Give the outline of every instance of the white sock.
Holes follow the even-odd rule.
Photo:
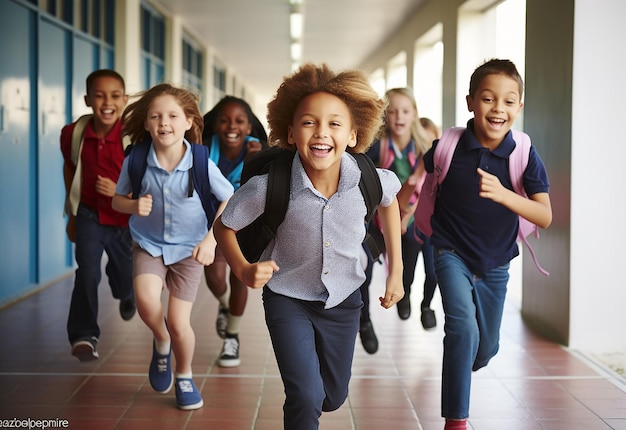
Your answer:
[[[176,373],[175,376],[176,379],[192,379],[192,373]]]
[[[171,345],[171,340],[170,340],[164,342],[160,342],[155,339],[155,346],[158,353],[162,355],[166,355],[170,353]]]
[[[218,300],[222,307],[226,309],[229,309],[229,300],[230,296],[228,288],[225,293],[222,296],[218,297]]]
[[[239,333],[242,316],[235,316],[231,314],[229,317],[226,331],[227,333],[232,335],[236,335]]]

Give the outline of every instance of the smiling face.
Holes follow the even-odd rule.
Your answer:
[[[293,118],[293,124],[288,127],[288,143],[296,146],[298,150],[306,171],[310,174],[312,170],[317,171],[335,169],[339,172],[341,158],[347,147],[354,147],[356,143],[356,130],[354,130],[350,111],[345,103],[339,98],[331,94],[323,92],[319,92],[304,97],[299,103]]]
[[[245,137],[251,134],[252,128],[247,112],[239,103],[232,102],[224,105],[215,121],[215,132],[218,136],[223,149],[232,149],[239,152],[245,143]]]
[[[417,112],[410,98],[401,94],[394,94],[389,96],[389,105],[387,109],[387,125],[394,140],[398,140],[403,137],[410,137],[411,131],[411,127],[417,116]]]
[[[474,113],[474,133],[479,142],[484,146],[492,149],[498,146],[502,141],[520,112],[523,106],[520,95],[520,90],[518,82],[504,74],[489,74],[484,77],[477,88],[474,97],[467,95],[468,110]]]
[[[161,148],[170,147],[182,143],[186,131],[191,129],[192,124],[192,120],[186,117],[183,109],[179,104],[174,96],[170,95],[162,95],[154,98],[149,107],[145,124],[145,128],[150,134],[155,145]]]
[[[108,132],[115,124],[118,119],[122,114],[128,99],[122,82],[114,77],[110,76],[103,76],[94,80],[92,85],[84,99],[87,106],[93,108],[95,131]]]

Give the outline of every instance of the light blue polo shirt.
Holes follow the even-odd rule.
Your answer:
[[[341,303],[365,281],[365,275],[359,259],[365,234],[364,218],[366,214],[366,205],[358,185],[361,173],[356,160],[345,152],[341,160],[341,172],[337,192],[328,199],[316,190],[303,169],[299,156],[296,152],[292,166],[290,200],[284,221],[278,228],[276,238],[270,243],[261,256],[261,261],[273,259],[281,269],[274,274],[267,285],[275,293],[302,300],[325,302],[325,308],[331,308]],[[225,208],[221,220],[228,227],[236,231],[248,225],[264,211],[268,175],[259,175],[252,178],[237,190]],[[388,170],[377,169],[383,189],[382,206],[389,207],[401,185],[395,174]]]
[[[140,195],[152,194],[153,204],[151,213],[147,216],[132,215],[129,222],[132,238],[143,249],[154,257],[163,256],[164,264],[169,265],[190,257],[195,246],[204,239],[208,231],[206,217],[199,195],[194,188],[193,197],[188,197],[189,177],[193,162],[190,144],[185,140],[186,151],[180,162],[171,173],[160,167],[152,144],[149,150],[146,171],[142,180]],[[208,167],[209,182],[213,195],[220,201],[226,201],[233,193],[233,186],[222,174],[215,164],[209,158]],[[116,190],[116,194],[128,194],[132,189],[128,172],[128,157],[124,160]]]

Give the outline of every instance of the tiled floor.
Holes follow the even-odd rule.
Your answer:
[[[100,360],[82,364],[70,355],[66,338],[65,325],[73,277],[69,277],[26,299],[0,311],[0,428],[10,428],[11,420],[66,420],[70,429],[167,429],[278,430],[282,428],[283,391],[263,318],[259,291],[251,291],[240,337],[242,364],[239,368],[223,369],[214,364],[222,344],[213,330],[218,305],[205,287],[201,288],[192,317],[197,339],[194,367],[195,381],[202,391],[205,406],[197,411],[187,412],[176,410],[173,391],[165,395],[155,394],[146,378],[151,351],[151,336],[138,316],[129,322],[123,322],[105,284],[100,290],[102,335],[99,346]],[[488,367],[476,373],[473,379],[470,428],[480,430],[561,430],[626,429],[626,380],[579,355],[539,338],[525,327],[514,304],[508,303],[503,323],[501,351]],[[372,312],[381,348],[375,355],[368,355],[357,343],[349,398],[339,411],[322,415],[320,428],[324,430],[443,429],[439,408],[442,337],[441,323],[434,331],[423,331],[416,313],[407,321],[400,321],[394,308],[386,311],[376,305]],[[382,267],[377,266],[373,301],[380,294]],[[436,295],[436,311],[440,321],[443,314]],[[414,294],[412,301],[415,309],[421,294]],[[61,429],[62,421],[51,422]],[[422,284],[418,275],[416,285]]]

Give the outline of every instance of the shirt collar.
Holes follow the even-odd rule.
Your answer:
[[[176,170],[184,171],[188,171],[192,167],[193,161],[191,151],[191,145],[184,137],[183,142],[186,148],[185,152],[182,159],[176,167]],[[159,167],[156,156],[153,143],[151,143],[148,155],[147,161],[147,165],[153,167]]]
[[[119,136],[121,135],[122,127],[121,119],[118,119],[109,133],[103,138],[106,143],[114,143],[119,141]],[[88,122],[86,128],[85,126],[84,138],[99,139],[96,135],[93,129],[93,119]]]
[[[508,158],[513,151],[516,145],[516,143],[512,136],[511,130],[509,130],[502,141],[491,153],[500,158]],[[485,149],[477,140],[474,133],[474,119],[470,119],[467,124],[467,128],[469,132],[465,132],[462,136],[461,140],[463,141],[468,150],[472,150]]]
[[[352,156],[347,153],[342,154],[340,170],[340,177],[338,187],[338,192],[349,190],[357,186],[360,180],[360,171],[357,162]],[[291,187],[293,195],[305,189],[315,190],[312,184],[304,169],[298,152],[296,152],[292,166],[292,185]]]

